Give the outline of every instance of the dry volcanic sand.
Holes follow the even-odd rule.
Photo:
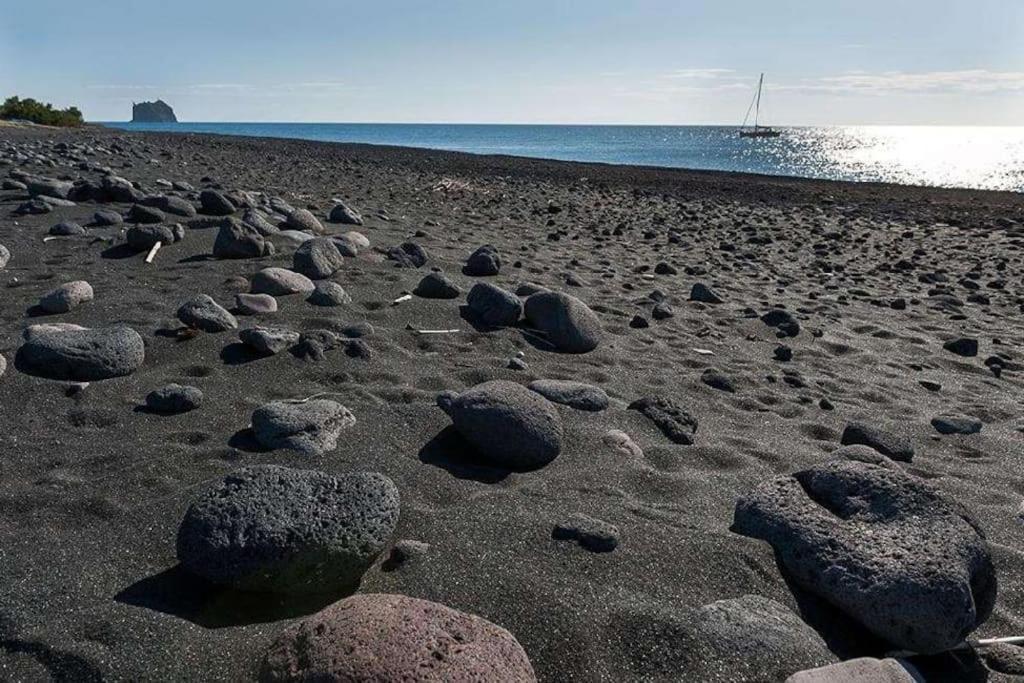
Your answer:
[[[183,241],[162,248],[151,265],[110,247],[120,228],[90,228],[88,236],[42,241],[50,226],[64,219],[86,224],[98,208],[125,211],[129,205],[84,203],[35,216],[13,216],[25,192],[0,192],[0,240],[14,255],[0,275],[0,349],[9,362],[0,384],[0,673],[12,680],[236,680],[255,677],[264,651],[285,627],[338,598],[245,596],[214,588],[176,567],[175,533],[196,493],[239,466],[268,463],[333,472],[377,471],[393,479],[401,494],[401,516],[394,539],[429,543],[426,553],[396,567],[383,553],[358,590],[421,597],[483,617],[509,630],[523,644],[540,680],[687,680],[697,668],[685,646],[673,639],[690,609],[751,593],[781,602],[816,627],[839,657],[884,655],[888,647],[783,579],[769,544],[729,532],[736,500],[761,482],[824,461],[852,419],[892,427],[910,439],[918,454],[904,469],[929,481],[976,513],[989,539],[999,581],[998,605],[976,636],[1024,635],[1021,421],[1022,200],[1018,195],[809,181],[280,140],[3,128],[0,151],[33,150],[56,165],[31,162],[20,168],[41,175],[98,178],[54,146],[61,142],[103,147],[93,160],[157,193],[162,179],[269,193],[323,217],[338,197],[361,212],[372,248],[347,261],[335,278],[354,300],[336,309],[311,306],[302,295],[280,297],[278,314],[239,320],[300,330],[370,322],[369,361],[334,351],[316,363],[286,353],[255,361],[238,355],[235,332],[175,338],[175,311],[186,299],[205,292],[227,307],[257,269],[292,265],[289,251],[258,259],[216,260],[210,256],[216,228],[190,227]],[[524,383],[540,378],[573,379],[599,386],[612,398],[608,410],[587,413],[558,405],[566,432],[560,456],[541,470],[513,473],[489,467],[454,432],[435,395],[499,378]],[[461,315],[465,292],[481,278],[512,290],[526,281],[572,293],[592,306],[606,330],[602,346],[581,356],[543,351],[518,329],[478,330]],[[12,363],[25,325],[55,321],[94,326],[122,323],[137,329],[146,342],[146,363],[133,374],[80,387],[26,375]],[[268,401],[329,393],[357,417],[334,450],[321,457],[255,449],[245,435],[252,410]],[[699,420],[694,446],[675,445],[628,403],[655,394],[671,397]],[[618,548],[600,554],[552,536],[553,527],[578,512],[618,527]],[[171,382],[198,386],[206,396],[200,409],[168,418],[138,410],[148,392]],[[970,652],[914,661],[940,680],[1007,680]],[[65,281],[91,282],[96,300],[57,316],[33,317],[39,297]],[[778,304],[795,314],[802,327],[786,363],[773,358],[779,338],[756,317]],[[441,268],[464,292],[458,299],[391,301],[412,290],[431,267]],[[471,279],[460,272],[467,256],[485,242],[496,246],[504,262],[499,276]],[[941,436],[929,420],[949,412],[971,415],[985,423],[980,434]],[[380,253],[411,238],[430,255],[424,268],[400,269]],[[979,339],[978,357],[954,356],[942,343],[959,335]],[[644,455],[628,455],[602,438],[610,429],[629,433]],[[694,282],[710,285],[725,301],[717,306],[687,301]],[[732,394],[701,382],[704,369],[716,368],[736,385]],[[675,317],[654,321],[649,293],[663,291]],[[999,378],[982,362],[995,353],[1008,359]],[[958,297],[960,307],[929,295],[942,289]],[[459,332],[417,336],[409,327]],[[646,329],[629,325],[637,313],[650,321]],[[526,370],[507,367],[522,352]],[[662,260],[678,272],[654,274]],[[717,680],[737,680],[727,666]]]

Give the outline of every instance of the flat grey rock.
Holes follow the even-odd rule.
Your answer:
[[[203,393],[197,387],[172,383],[149,393],[146,398],[146,406],[152,412],[169,415],[187,412],[197,408],[203,403]]]
[[[73,326],[40,325],[27,329],[25,333],[26,340],[18,352],[18,367],[31,374],[58,380],[88,382],[129,375],[144,364],[145,347],[141,336],[131,328],[124,326],[90,329]]]
[[[289,348],[298,342],[300,337],[299,333],[288,329],[280,328],[257,327],[240,330],[239,337],[242,343],[263,355],[274,355]]]
[[[325,399],[316,399],[301,403],[274,401],[254,410],[251,421],[254,438],[264,447],[272,449],[290,449],[309,455],[320,455],[334,449],[342,431],[355,424],[355,418],[346,407],[334,401]]]
[[[282,296],[301,293],[311,293],[315,288],[314,283],[306,276],[288,269],[277,267],[270,267],[257,272],[251,280],[251,293],[261,293],[273,296]]]
[[[201,294],[183,304],[177,311],[177,318],[188,327],[208,332],[215,333],[238,328],[238,322],[234,315],[221,306],[208,295]]]
[[[538,393],[550,401],[585,411],[603,411],[609,406],[609,398],[606,392],[599,387],[581,382],[566,380],[541,379],[533,381],[528,385],[529,389]]]
[[[263,315],[276,313],[278,309],[278,305],[276,300],[273,296],[266,294],[238,293],[235,297],[235,308],[238,313],[244,315]]]

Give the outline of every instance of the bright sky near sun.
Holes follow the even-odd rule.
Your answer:
[[[743,118],[759,72],[766,72],[766,119],[773,124],[1021,124],[1024,120],[1024,0],[531,0],[438,0],[431,2],[384,0],[164,0],[0,0],[0,96],[16,94],[81,108],[89,120],[126,120],[133,102],[162,98],[174,107],[180,119],[195,121],[252,121],[734,124]]]

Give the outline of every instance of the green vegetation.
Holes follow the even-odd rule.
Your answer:
[[[5,100],[0,107],[0,119],[7,120],[23,120],[43,125],[67,127],[79,126],[83,124],[82,113],[75,107],[70,107],[64,110],[55,110],[51,104],[39,102],[31,98],[21,99],[15,95]]]

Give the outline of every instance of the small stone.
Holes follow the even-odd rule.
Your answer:
[[[209,295],[201,294],[188,301],[177,310],[177,317],[182,323],[191,328],[213,333],[221,332],[238,327],[237,319],[228,311],[218,304]]]
[[[674,317],[674,309],[667,303],[663,301],[655,305],[652,310],[652,317],[656,320],[665,320]]]
[[[163,223],[166,219],[166,215],[159,209],[138,204],[134,204],[128,212],[128,221],[132,223],[143,224],[156,224]]]
[[[964,337],[954,339],[943,343],[943,348],[950,352],[963,357],[973,357],[977,356],[979,348],[978,340]]]
[[[172,383],[151,392],[146,398],[146,405],[149,410],[155,413],[166,414],[178,414],[190,411],[199,407],[203,400],[203,394],[201,390],[193,386],[181,385]]]
[[[289,348],[298,342],[300,337],[300,333],[282,328],[273,328],[258,327],[240,330],[239,335],[240,341],[247,346],[264,355],[274,355]]]
[[[327,219],[333,223],[356,225],[363,225],[363,220],[359,212],[349,207],[343,202],[338,202],[331,210]]]
[[[690,300],[704,303],[715,304],[719,304],[723,303],[723,299],[713,290],[708,286],[702,283],[696,283],[691,287]]]
[[[0,270],[4,269],[10,261],[11,255],[10,251],[4,246],[0,244]]]
[[[320,222],[308,209],[296,209],[289,213],[286,219],[286,225],[290,228],[296,230],[310,233],[316,235],[322,235],[326,232],[323,226]]]
[[[257,441],[268,449],[291,449],[307,455],[319,456],[334,449],[341,432],[355,424],[355,418],[346,407],[332,400],[318,399],[300,403],[275,401],[258,408],[252,415],[252,430]]]
[[[713,368],[708,368],[701,374],[701,381],[706,385],[712,388],[730,393],[735,393],[735,386],[731,380],[719,371]]]
[[[609,406],[609,398],[605,391],[599,387],[577,381],[542,379],[531,382],[528,386],[529,389],[538,393],[550,401],[569,406],[578,410],[589,411],[603,411]]]
[[[49,235],[60,236],[80,236],[86,234],[86,229],[77,223],[69,221],[63,221],[51,227],[49,231]]]
[[[446,276],[442,273],[438,272],[433,272],[423,277],[412,293],[423,298],[432,299],[452,299],[456,298],[461,294],[461,290]]]
[[[339,283],[331,281],[324,280],[316,283],[315,289],[310,295],[307,300],[311,304],[319,306],[338,306],[352,303],[352,298]]]
[[[906,439],[900,435],[887,430],[860,422],[850,422],[845,428],[841,438],[841,445],[847,445],[862,444],[870,447],[895,460],[906,462],[910,462],[914,456],[915,450],[912,444]]]
[[[931,419],[931,424],[940,434],[947,435],[953,434],[968,435],[979,433],[984,425],[981,421],[974,418],[963,416],[938,416]]]
[[[675,275],[679,272],[675,267],[670,264],[666,262],[662,261],[662,262],[657,263],[654,269],[655,274],[662,275]]]
[[[263,315],[275,313],[278,309],[278,305],[276,300],[272,295],[264,294],[238,293],[235,297],[235,308],[237,313],[244,315]],[[247,281],[245,286],[248,287]]]
[[[633,440],[628,434],[620,430],[613,429],[605,433],[602,438],[603,443],[622,455],[635,459],[642,459],[644,454],[642,450]]]
[[[674,443],[691,446],[698,427],[697,419],[684,410],[674,401],[666,397],[647,397],[635,401],[627,407],[631,410],[636,410],[648,418]]]
[[[788,362],[792,360],[793,356],[793,351],[789,346],[783,345],[778,345],[774,351],[774,358],[781,362]]]
[[[92,225],[99,227],[106,227],[120,225],[122,224],[123,220],[122,216],[115,211],[105,210],[100,210],[95,212],[93,218]]]
[[[480,322],[492,327],[508,327],[513,326],[518,322],[523,310],[523,303],[517,296],[488,282],[478,282],[471,289],[467,297],[467,303],[469,310],[473,312]]]
[[[39,302],[39,307],[48,313],[56,314],[69,312],[73,308],[86,302],[93,301],[94,293],[90,284],[85,281],[73,281],[62,285],[43,296]]]
[[[307,294],[315,289],[314,283],[304,275],[281,267],[270,267],[257,272],[253,277],[251,283],[251,293],[262,293],[274,296],[282,296],[300,293]]]
[[[780,309],[773,309],[761,316],[761,320],[765,325],[776,328],[780,337],[794,337],[798,335],[801,329],[799,323],[792,314],[787,311]]]
[[[426,251],[419,245],[413,242],[406,242],[398,246],[391,248],[387,253],[387,257],[391,260],[395,261],[398,267],[407,268],[418,268],[424,266],[428,259]]]
[[[497,275],[501,267],[501,259],[497,250],[492,245],[483,245],[474,251],[467,260],[464,271],[466,275],[473,276],[490,276]]]
[[[577,513],[571,515],[565,520],[555,525],[551,537],[556,540],[568,540],[577,542],[581,547],[592,552],[611,552],[616,548],[619,542],[619,532],[617,527],[601,520],[582,514]]]

